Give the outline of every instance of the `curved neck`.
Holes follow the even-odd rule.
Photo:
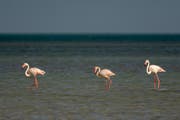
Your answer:
[[[27,65],[27,70],[26,68],[25,75],[28,77],[30,77],[30,74],[28,73],[29,69],[29,65]]]
[[[151,73],[151,71],[149,69],[150,63],[149,61],[146,68],[146,72],[149,76]]]
[[[97,77],[98,75],[99,77],[99,74],[101,70],[99,67],[98,67],[95,73]]]

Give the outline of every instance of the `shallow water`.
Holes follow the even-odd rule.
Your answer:
[[[21,120],[75,120],[109,120],[111,119],[120,120],[175,120],[180,119],[179,110],[180,112],[180,73],[180,43],[158,43],[154,42],[150,43],[120,43],[116,42],[104,43],[91,42],[87,43],[60,42],[28,43],[21,43],[15,42],[13,43],[2,43],[0,51],[0,93],[1,97],[0,102],[0,119]],[[20,68],[23,62],[28,62],[31,66],[35,66],[44,70],[48,73],[43,76],[39,76],[39,90],[29,90],[28,87],[32,84],[32,80],[24,76],[24,70]],[[149,58],[153,64],[157,64],[168,71],[165,73],[159,74],[161,81],[161,90],[153,90],[153,77],[146,74],[143,64],[145,59]],[[96,65],[110,69],[117,74],[112,78],[113,83],[109,91],[105,91],[105,81],[96,77],[92,72],[92,68]]]

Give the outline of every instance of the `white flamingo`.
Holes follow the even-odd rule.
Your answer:
[[[144,64],[146,67],[146,71],[149,76],[152,72],[154,75],[154,89],[156,89],[156,80],[158,80],[158,90],[160,87],[160,80],[158,76],[158,72],[166,72],[164,69],[157,65],[150,65],[150,61],[148,60],[146,60]]]
[[[112,83],[112,79],[111,81],[110,77],[115,75],[116,74],[111,71],[112,70],[106,69],[102,69],[101,71],[101,68],[97,66],[95,66],[93,71],[96,75],[98,77],[105,78],[106,79],[106,83],[105,87],[107,91],[110,87]]]
[[[25,72],[25,76],[28,77],[29,77],[33,76],[34,78],[34,82],[33,86],[36,88],[38,88],[38,84],[37,75],[44,75],[46,72],[38,68],[34,67],[30,68],[28,63],[24,63],[22,66],[22,68],[28,67],[27,68]]]

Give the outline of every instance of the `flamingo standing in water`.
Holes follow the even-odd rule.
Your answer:
[[[146,65],[146,71],[149,76],[152,72],[154,75],[154,89],[156,89],[156,80],[158,80],[158,90],[160,87],[160,80],[158,76],[158,72],[166,72],[164,69],[157,65],[150,65],[150,61],[148,60],[146,60],[144,64],[145,67]]]
[[[31,86],[35,86],[33,87],[38,88],[38,84],[37,75],[44,75],[46,72],[38,68],[34,67],[30,68],[28,63],[24,63],[22,66],[22,68],[28,67],[27,68],[25,72],[25,76],[28,77],[29,77],[33,76],[34,78],[34,84]]]
[[[102,69],[101,71],[101,68],[97,66],[95,66],[94,69],[94,73],[95,73],[97,77],[105,78],[106,79],[106,83],[105,87],[107,91],[110,87],[112,83],[112,79],[111,81],[110,77],[115,75],[116,74],[111,71],[112,70],[106,69]]]

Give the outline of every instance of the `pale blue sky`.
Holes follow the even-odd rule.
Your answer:
[[[0,0],[0,33],[180,33],[180,0]]]

